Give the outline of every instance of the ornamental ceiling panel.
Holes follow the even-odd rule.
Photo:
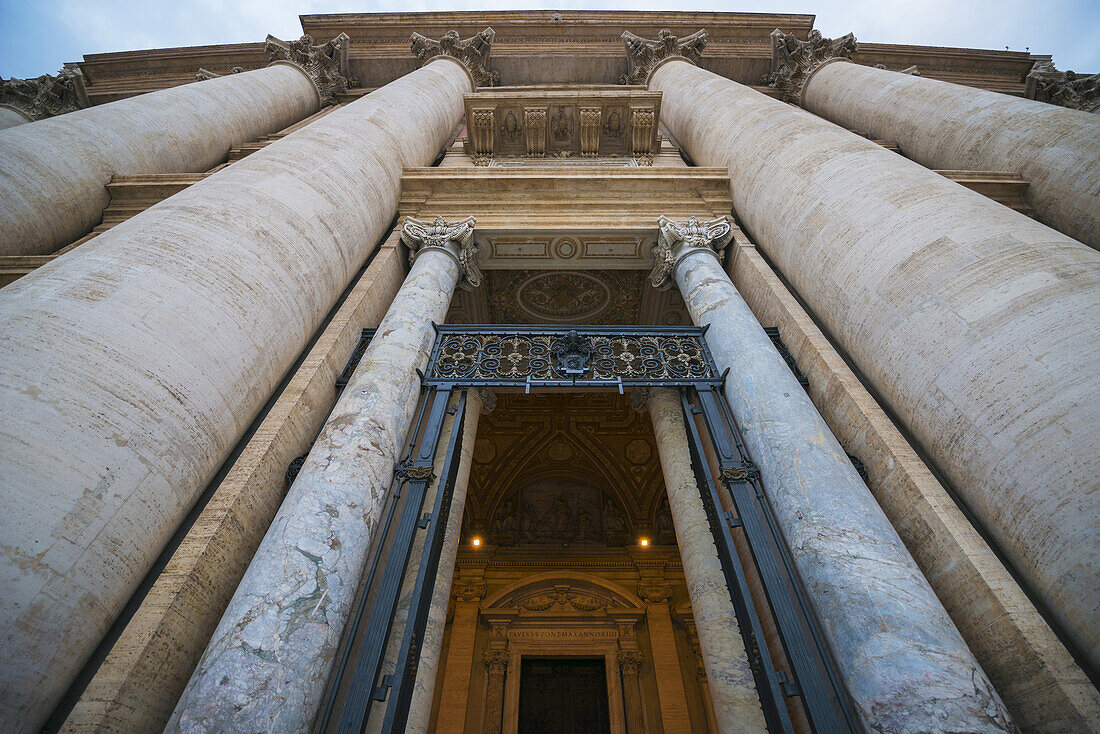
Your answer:
[[[464,520],[464,534],[488,538],[493,545],[524,545],[566,547],[628,544],[641,535],[660,543],[675,543],[652,427],[648,414],[633,410],[628,396],[600,393],[499,394],[495,410],[481,416],[473,454],[473,464]]]

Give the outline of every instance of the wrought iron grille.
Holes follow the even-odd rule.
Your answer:
[[[693,327],[543,327],[440,325],[425,376],[427,385],[550,386],[694,386],[702,383],[720,386],[722,380],[704,339],[705,329]]]

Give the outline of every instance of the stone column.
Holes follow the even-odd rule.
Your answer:
[[[412,251],[413,265],[361,362],[338,401],[254,557],[177,706],[166,731],[261,729],[271,731],[308,730],[316,714],[367,558],[370,542],[421,392],[418,370],[424,367],[434,339],[433,322],[442,323],[460,275],[466,288],[477,284],[477,272],[459,262],[473,262],[473,218],[451,223],[438,219],[431,225],[409,218],[402,228],[402,238]]]
[[[486,592],[485,585],[480,576],[472,580],[465,577],[453,583],[454,612],[444,674],[436,732],[464,732],[474,658],[474,651],[480,603]]]
[[[106,186],[115,175],[204,171],[223,161],[231,147],[282,129],[308,116],[346,86],[333,55],[348,39],[345,35],[321,46],[310,46],[307,38],[286,44],[269,37],[268,52],[273,61],[269,67],[166,89],[77,111],[0,132],[0,237],[0,255],[48,254],[85,234],[98,222],[109,199]]]
[[[627,734],[642,734],[646,733],[644,713],[644,704],[639,677],[639,670],[644,660],[644,655],[637,649],[620,649],[617,655],[617,660],[620,670],[623,685],[624,705]]]
[[[663,91],[662,122],[699,165],[724,166],[730,173],[735,209],[745,228],[934,462],[1065,629],[1100,666],[1100,597],[1090,591],[1100,586],[1100,553],[1091,519],[1100,514],[1100,431],[1100,376],[1093,359],[1100,350],[1100,253],[1078,242],[831,123],[678,59],[667,59],[650,75],[649,88]]]
[[[472,456],[480,414],[491,402],[482,402],[480,390],[468,389],[466,413],[463,429],[462,448],[452,498],[452,502],[440,556],[437,574],[421,649],[418,669],[405,731],[411,734],[425,734],[429,726],[435,688],[439,675],[439,664],[446,619],[451,596],[452,585],[472,462]]]
[[[31,122],[32,120],[16,108],[6,105],[0,104],[0,130]]]
[[[487,670],[486,687],[486,695],[483,718],[482,734],[501,734],[502,726],[504,687],[504,682],[509,668],[509,655],[506,649],[490,649],[484,653],[483,658]]]
[[[0,579],[6,592],[0,600],[0,617],[6,629],[23,630],[0,641],[0,666],[9,673],[0,693],[0,718],[10,727],[36,727],[61,695],[183,517],[308,342],[340,294],[390,226],[396,210],[401,169],[431,162],[462,115],[462,94],[471,90],[470,73],[453,58],[431,63],[193,185],[0,290],[0,449],[6,458],[0,485]],[[279,67],[299,79],[300,71]]]
[[[815,608],[851,699],[868,729],[901,732],[931,730],[999,731],[1012,726],[1007,711],[927,582],[843,450],[723,270],[718,254],[728,243],[733,231],[727,220],[673,222],[661,216],[653,285],[670,286],[673,277],[697,326],[709,327],[707,341],[719,369],[730,369],[724,392],[753,459],[761,469],[762,481],[806,591]],[[673,392],[655,392],[649,403],[664,466],[666,453],[682,467],[674,476],[665,470],[671,505],[676,485],[697,495],[688,460],[681,405]],[[721,728],[721,679],[712,673],[705,612],[692,596],[692,604]],[[700,506],[697,536],[709,538]]]
[[[1100,248],[1100,119],[1088,112],[847,62],[856,45],[851,35],[836,41],[815,36],[804,43],[777,30],[773,34],[773,79],[784,91],[787,100],[848,129],[870,132],[875,138],[895,141],[906,156],[932,169],[1011,171],[1028,180],[1028,197],[1038,220],[1094,248]]]
[[[112,230],[91,244],[4,290],[0,300],[5,342],[3,443],[9,460],[0,501],[7,508],[4,535],[8,544],[6,588],[17,590],[0,603],[7,624],[35,629],[4,644],[5,668],[19,671],[20,684],[6,687],[5,711],[14,716],[33,700],[36,718],[56,700],[177,523],[308,339],[392,217],[402,157],[409,165],[429,162],[461,113],[461,92],[469,88],[463,71],[452,64],[432,65],[314,127],[244,160]],[[438,88],[443,100],[406,116],[395,114],[397,98]],[[327,150],[332,170],[345,170],[349,181],[312,175]],[[393,119],[404,120],[410,139],[394,151]],[[287,194],[312,203],[310,215],[282,202]],[[24,497],[51,487],[43,501],[27,507]],[[41,554],[44,562],[26,565],[22,554]],[[358,189],[359,206],[348,206],[349,189]],[[378,148],[397,159],[383,165]],[[23,390],[28,385],[44,385],[44,392]]]
[[[635,393],[635,407],[648,408],[652,421],[686,582],[709,677],[713,683],[712,694],[719,732],[766,732],[766,725],[735,612],[720,564],[691,463],[679,393],[672,389],[657,389]]]

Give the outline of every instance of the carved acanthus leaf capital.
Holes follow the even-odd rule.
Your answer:
[[[455,581],[452,586],[452,593],[457,601],[466,602],[478,602],[483,598],[486,592],[486,585],[482,582],[477,582]]]
[[[418,254],[426,248],[442,249],[455,258],[459,265],[461,272],[460,286],[466,290],[473,290],[481,284],[481,274],[476,261],[478,249],[473,237],[473,229],[476,219],[472,216],[452,222],[448,222],[438,215],[432,223],[407,216],[401,232],[401,239],[410,250],[410,265],[414,262]]]
[[[681,245],[685,248],[694,249],[709,249],[722,260],[725,249],[733,237],[732,225],[727,217],[701,222],[693,215],[686,221],[675,221],[661,215],[658,219],[659,235],[653,250],[654,264],[650,277],[653,287],[664,290],[672,286],[675,267],[680,258],[678,251]]]
[[[672,58],[680,58],[693,64],[697,64],[707,43],[707,31],[703,29],[682,38],[673,35],[669,29],[660,29],[656,40],[645,39],[625,30],[621,37],[624,43],[628,64],[628,73],[620,78],[620,83],[626,85],[647,85],[650,76],[663,61]]]
[[[335,95],[357,85],[357,80],[346,78],[348,47],[350,39],[345,32],[329,41],[319,45],[314,45],[312,37],[307,34],[295,41],[283,41],[272,35],[267,35],[265,52],[271,63],[289,63],[301,69],[313,82],[319,93],[322,105],[334,104]]]
[[[43,75],[33,79],[0,78],[0,105],[15,109],[32,120],[43,119],[88,107],[90,103],[85,89],[83,73],[78,69],[62,68],[57,75]]]
[[[672,595],[672,587],[670,583],[663,579],[647,579],[639,582],[637,589],[640,598],[649,603],[663,603],[668,601]]]
[[[487,386],[475,388],[481,402],[480,411],[481,414],[490,414],[496,409],[498,401],[497,391],[492,388]]]
[[[222,75],[204,68],[199,68],[199,69],[195,76],[196,81],[203,81],[224,76]],[[228,73],[233,74],[243,73],[244,68],[240,66],[233,66]]]
[[[1030,99],[1082,111],[1094,113],[1100,112],[1100,74],[1088,75],[1080,75],[1070,70],[1063,72],[1058,70],[1050,59],[1037,61],[1026,79],[1025,96]]]
[[[826,63],[839,60],[850,60],[858,45],[855,36],[850,33],[836,39],[824,38],[818,30],[811,30],[807,41],[802,41],[777,29],[771,33],[772,47],[771,71],[760,80],[762,84],[772,86],[781,91],[784,100],[793,104],[800,104],[803,90],[807,81],[817,69]]]
[[[490,69],[490,52],[495,33],[491,27],[487,28],[468,39],[461,39],[457,31],[451,29],[439,39],[435,40],[414,32],[410,40],[410,46],[422,66],[437,57],[442,56],[453,58],[463,64],[470,74],[475,87],[496,86],[499,82],[499,75]]]
[[[648,412],[651,394],[650,388],[644,387],[634,388],[631,394],[631,405],[634,410],[639,413],[644,413]]]
[[[484,653],[483,658],[489,676],[504,676],[507,672],[509,665],[509,656],[506,650],[489,650]]]

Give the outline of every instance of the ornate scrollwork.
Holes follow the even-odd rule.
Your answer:
[[[410,265],[414,262],[418,254],[426,248],[443,249],[456,258],[461,270],[460,287],[466,290],[473,290],[481,284],[481,274],[476,262],[478,248],[473,239],[473,229],[476,219],[471,216],[452,222],[448,222],[438,215],[432,224],[407,216],[401,231],[401,239],[410,250]]]
[[[490,26],[466,40],[461,39],[457,31],[451,29],[439,39],[435,40],[414,32],[410,40],[411,49],[422,66],[432,59],[441,56],[447,56],[460,62],[470,73],[475,87],[494,86],[499,83],[499,75],[490,69],[490,55],[495,33]]]
[[[1057,70],[1052,61],[1043,60],[1036,63],[1026,79],[1025,97],[1034,100],[1092,113],[1100,112],[1100,74],[1088,75],[1079,75],[1069,70],[1064,72]]]
[[[410,462],[406,460],[400,463],[395,471],[397,477],[413,481],[424,481],[429,483],[433,481],[436,476],[431,466],[415,466]]]
[[[628,675],[636,675],[644,661],[644,654],[637,650],[619,650],[617,658],[622,673]]]
[[[484,596],[486,592],[486,585],[482,582],[471,582],[455,581],[452,586],[452,593],[456,600],[462,602],[476,602],[481,600]]]
[[[63,68],[55,75],[43,75],[33,79],[0,78],[0,105],[13,108],[32,120],[43,119],[88,107],[90,103],[85,89],[83,73],[78,69]]]
[[[674,283],[673,278],[675,265],[678,260],[677,250],[681,245],[686,248],[709,249],[718,255],[720,262],[723,258],[725,249],[733,236],[733,229],[728,219],[724,217],[702,222],[692,215],[686,222],[678,222],[661,215],[658,219],[659,235],[653,250],[654,264],[650,277],[651,283],[655,288],[662,290],[670,288]]]
[[[850,60],[858,45],[855,36],[850,33],[836,39],[824,38],[818,30],[811,30],[807,41],[802,41],[777,29],[771,33],[772,47],[772,70],[761,78],[761,84],[771,86],[781,91],[784,100],[793,104],[800,104],[802,92],[809,77],[825,63],[838,60]]]
[[[289,63],[301,69],[313,82],[319,93],[322,105],[334,104],[335,95],[346,91],[350,87],[356,86],[356,80],[345,77],[344,73],[347,69],[347,54],[350,38],[345,32],[329,41],[319,45],[314,45],[312,37],[307,34],[295,41],[284,41],[272,35],[267,35],[265,53],[272,63],[279,62]]]
[[[563,330],[530,328],[509,333],[490,329],[445,330],[441,327],[440,335],[426,374],[428,380],[498,384],[510,382],[521,384],[527,381],[572,381],[576,379],[617,382],[642,381],[653,383],[685,384],[718,378],[718,373],[709,358],[697,329],[673,330],[667,329],[650,333],[609,333],[605,331],[576,329],[578,340],[567,341]],[[562,361],[567,355],[585,354],[584,340],[590,350],[586,359]]]
[[[489,676],[498,676],[503,677],[507,672],[509,665],[509,656],[506,650],[489,650],[484,653],[483,658],[487,672]]]
[[[737,466],[726,467],[722,468],[719,477],[727,486],[733,482],[744,482],[760,478],[760,472],[758,467],[754,463],[744,458]]]
[[[697,64],[707,43],[707,31],[703,29],[679,39],[668,28],[660,29],[656,40],[644,39],[626,30],[621,37],[624,43],[628,62],[628,73],[620,78],[620,83],[626,85],[647,84],[650,76],[663,61],[672,58],[681,58],[693,64]]]
[[[663,603],[668,601],[672,594],[672,587],[670,583],[663,579],[650,579],[640,581],[637,588],[639,597],[649,603]]]
[[[594,350],[589,339],[583,336],[576,331],[572,330],[556,341],[551,349],[551,354],[556,362],[556,368],[561,374],[574,376],[582,375],[587,372]]]

